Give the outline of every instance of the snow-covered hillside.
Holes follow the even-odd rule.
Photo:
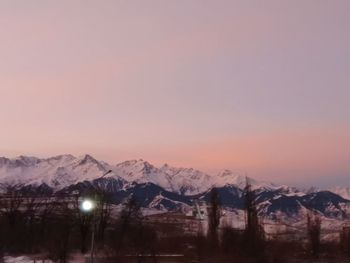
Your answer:
[[[141,159],[137,160],[126,161],[110,167],[114,172],[127,181],[131,182],[144,183],[150,182],[160,186],[169,191],[180,193],[186,195],[197,194],[205,191],[212,187],[215,183],[214,177],[192,168],[178,168],[170,166],[166,164],[159,168],[156,167],[146,161]]]
[[[51,187],[58,189],[86,180],[92,180],[101,176],[106,172],[108,168],[89,155],[85,155],[77,158],[71,155],[61,155],[45,159],[41,159],[34,157],[29,157],[21,156],[13,159],[9,159],[4,157],[0,158],[0,182],[3,184],[39,185],[44,183]]]
[[[338,186],[340,187],[335,187],[330,189],[331,192],[335,193],[344,198],[348,200],[350,200],[350,186],[348,187]]]
[[[166,164],[159,169],[167,175],[170,180],[171,188],[177,192],[188,195],[189,194],[195,194],[203,192],[207,190],[212,187],[215,183],[215,178],[205,173],[195,169],[191,168],[178,168],[172,167]]]
[[[278,189],[286,186],[279,186],[269,182],[259,181],[231,171],[229,170],[224,170],[216,175],[210,175],[192,168],[179,168],[170,166],[166,163],[162,167],[158,168],[143,160],[139,159],[140,160],[133,160],[124,162],[116,165],[117,166],[111,168],[115,173],[127,181],[132,182],[143,183],[150,182],[158,185],[169,191],[171,191],[187,195],[197,194],[208,190],[213,187],[222,187],[226,185],[233,185],[241,189],[244,189],[247,183],[247,179],[253,190],[258,189]]]
[[[242,174],[228,170],[224,170],[217,174],[211,175],[192,168],[179,168],[170,166],[166,164],[160,167],[156,167],[148,162],[141,159],[122,162],[116,165],[112,165],[105,162],[97,160],[89,155],[78,157],[71,155],[60,155],[58,156],[42,159],[35,157],[21,156],[11,159],[0,156],[0,184],[7,184],[37,185],[44,184],[57,190],[85,181],[91,181],[100,177],[107,171],[112,170],[108,176],[127,185],[133,183],[152,183],[159,186],[168,191],[183,195],[195,195],[206,191],[213,187],[234,186],[242,190],[246,185],[246,176]],[[291,187],[256,180],[252,178],[247,178],[253,190],[261,189],[262,191],[269,190],[280,190],[284,195],[297,196],[301,196],[307,193]],[[339,187],[331,190],[346,199],[350,199],[350,187]]]
[[[158,185],[168,190],[172,190],[169,176],[165,173],[151,164],[146,161],[140,159],[138,160],[133,160],[127,161],[120,163],[115,166],[110,166],[111,169],[117,174],[124,179],[129,182],[144,183],[150,182]]]
[[[113,170],[109,177],[121,178],[130,183],[134,182],[139,183],[152,183],[158,185],[167,190],[185,195],[192,195],[201,193],[213,187],[221,187],[227,185],[233,185],[243,189],[246,184],[246,177],[232,172],[233,171],[225,170],[216,175],[210,175],[192,168],[179,168],[170,166],[166,164],[159,168],[142,159],[125,161],[116,165],[111,165],[105,162],[97,160],[88,154],[81,157],[75,157],[71,155],[60,155],[51,158],[43,159],[32,157],[21,156],[11,159],[4,157],[0,158],[0,182],[10,184],[39,185],[43,183],[56,189],[60,189],[79,182],[85,181],[90,181],[99,177],[109,170]],[[254,189],[260,188],[273,189],[277,187],[271,183],[262,182],[249,178],[249,181]]]
[[[222,171],[215,177],[214,184],[217,187],[221,187],[227,185],[234,185],[241,189],[245,188],[247,184],[247,180],[249,181],[248,182],[251,186],[252,190],[261,189],[277,189],[285,186],[279,186],[269,182],[255,180],[255,179],[245,176],[237,172],[235,172],[226,169]]]
[[[343,187],[334,188],[333,192],[316,189],[300,190],[290,187],[257,180],[229,170],[225,170],[215,175],[210,175],[192,168],[177,168],[165,164],[159,168],[142,159],[127,161],[114,165],[99,161],[89,155],[78,157],[70,155],[61,155],[44,159],[22,156],[11,159],[4,157],[0,158],[0,186],[17,185],[19,190],[24,191],[71,193],[87,193],[97,187],[113,194],[113,202],[119,204],[131,197],[135,197],[143,208],[166,211],[191,209],[195,200],[206,202],[210,200],[210,191],[211,187],[217,187],[222,206],[230,211],[243,209],[245,201],[243,194],[247,179],[254,193],[259,213],[270,218],[279,217],[295,218],[301,215],[306,215],[309,210],[316,212],[328,218],[342,219],[347,218],[350,209],[349,194],[349,188]],[[111,171],[106,177],[101,178],[107,171]],[[2,191],[7,189],[2,187]]]

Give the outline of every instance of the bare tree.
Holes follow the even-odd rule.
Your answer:
[[[156,262],[156,254],[158,237],[156,232],[151,225],[147,225],[141,212],[140,207],[136,199],[132,196],[125,204],[114,226],[111,243],[116,257],[120,260],[127,254],[136,256],[137,262],[144,262],[145,258],[145,255],[151,255],[151,257],[147,256],[147,258],[153,260],[151,261]]]
[[[316,257],[318,257],[320,252],[320,247],[321,243],[320,239],[321,229],[321,221],[320,217],[317,214],[313,213],[315,214],[308,213],[307,218],[307,232],[310,249],[311,254]]]
[[[70,251],[72,250],[71,242],[74,224],[74,211],[70,208],[68,202],[63,202],[56,206],[56,210],[54,214],[52,214],[49,220],[48,229],[48,234],[44,245],[48,254],[49,258],[57,262],[66,263],[68,259]]]
[[[208,207],[208,237],[213,247],[217,247],[218,245],[218,229],[220,224],[221,212],[221,203],[219,193],[217,189],[218,188],[212,188],[210,193],[210,197]]]
[[[4,183],[1,187],[5,193],[1,196],[0,201],[0,212],[7,218],[9,225],[10,228],[14,228],[21,214],[20,208],[23,202],[23,197],[19,189],[22,185],[12,185],[8,184],[4,185]]]
[[[98,230],[97,235],[97,239],[98,241],[103,243],[104,241],[105,236],[105,232],[107,228],[110,223],[112,207],[111,206],[110,194],[104,191],[103,192],[99,192],[98,197],[98,224],[97,228]]]
[[[347,254],[350,255],[350,227],[343,227],[343,228],[340,234],[340,242],[342,250]]]
[[[117,239],[115,243],[115,248],[117,253],[123,249],[124,249],[127,236],[132,226],[138,224],[138,222],[142,220],[142,214],[140,210],[140,207],[137,202],[135,198],[132,196],[126,203],[123,209],[120,214],[119,218],[116,223],[114,233],[115,231],[114,237]]]
[[[245,206],[246,219],[245,236],[246,245],[247,251],[250,255],[259,257],[263,256],[264,252],[265,244],[265,239],[264,230],[262,225],[259,219],[258,214],[257,205],[255,201],[255,195],[251,188],[251,185],[248,178],[246,178],[246,186],[243,194]]]
[[[77,225],[79,229],[80,239],[80,249],[81,253],[86,253],[87,251],[87,247],[88,237],[91,230],[92,221],[93,219],[93,215],[91,212],[87,212],[83,211],[82,210],[80,206],[80,201],[81,197],[78,195],[74,197],[74,201],[73,205],[75,212]]]
[[[38,193],[28,192],[24,192],[22,196],[23,202],[21,206],[24,222],[25,231],[26,235],[25,244],[26,250],[30,253],[34,252],[38,244],[40,236],[38,235],[37,226],[37,222],[39,218],[39,212],[41,208],[42,197]]]

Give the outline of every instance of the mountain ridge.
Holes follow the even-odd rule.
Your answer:
[[[169,191],[173,191],[185,195],[197,194],[213,187],[220,187],[230,183],[244,189],[246,177],[226,169],[216,175],[211,175],[193,168],[174,167],[167,164],[157,167],[142,159],[128,160],[115,165],[111,165],[106,162],[97,160],[92,156],[88,154],[78,157],[68,154],[64,154],[45,158],[41,158],[29,156],[20,156],[13,158],[0,157],[0,182],[5,183],[37,184],[45,183],[49,186],[59,189],[63,188],[69,185],[87,180],[92,180],[97,178],[107,171],[112,170],[108,177],[122,178],[128,182],[144,183],[149,182],[159,185]],[[281,187],[270,183],[262,182],[249,178],[251,184],[254,189],[264,187],[268,189]]]
[[[310,188],[306,191],[284,185],[278,185],[268,182],[256,180],[228,170],[223,170],[216,177],[192,168],[179,168],[170,166],[166,164],[160,167],[155,166],[146,161],[139,159],[126,161],[113,165],[98,160],[88,154],[78,157],[71,155],[60,155],[41,159],[36,157],[20,156],[16,158],[11,158],[0,157],[0,189],[5,192],[7,185],[17,185],[18,190],[27,192],[40,193],[64,193],[69,194],[78,193],[82,194],[91,192],[95,189],[101,189],[111,194],[115,203],[119,204],[132,196],[136,197],[143,207],[167,211],[174,210],[189,210],[196,200],[208,202],[210,198],[210,190],[215,186],[218,190],[223,207],[228,210],[243,209],[244,205],[243,195],[244,189],[248,181],[255,196],[255,201],[258,207],[259,213],[273,218],[280,214],[284,214],[288,217],[295,217],[302,213],[309,210],[327,217],[340,219],[346,218],[350,205],[349,198],[342,197],[339,193],[347,192],[347,188],[338,187],[335,192],[322,190],[315,188]]]
[[[128,182],[144,183],[151,182],[160,186],[167,190],[179,193],[185,195],[191,195],[203,192],[213,187],[222,187],[228,185],[234,185],[241,189],[245,187],[247,178],[253,190],[258,189],[284,189],[293,193],[303,193],[314,192],[322,190],[317,188],[310,188],[306,191],[298,188],[285,185],[279,185],[269,182],[257,180],[227,169],[224,169],[215,175],[206,173],[193,168],[175,167],[165,164],[160,167],[157,167],[150,163],[142,159],[127,160],[113,165],[103,161],[98,160],[91,155],[87,154],[77,157],[70,154],[63,154],[45,158],[40,158],[32,156],[19,156],[14,158],[0,157],[0,182],[3,183],[39,184],[44,183],[54,188],[61,189],[71,184],[88,180],[96,179],[104,174],[107,170],[113,170],[107,177],[121,178]],[[342,186],[325,189],[338,194],[344,198],[350,199],[350,187]]]

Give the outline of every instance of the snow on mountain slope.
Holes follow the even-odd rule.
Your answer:
[[[170,166],[166,164],[159,168],[158,168],[143,160],[139,159],[140,160],[132,160],[121,163],[111,168],[114,172],[127,181],[132,182],[143,183],[150,182],[158,185],[169,191],[180,193],[186,195],[194,195],[208,190],[213,187],[221,187],[227,185],[234,185],[242,189],[246,186],[246,177],[235,173],[229,170],[225,170],[221,172],[216,176],[212,176],[198,170],[191,168],[179,168]],[[284,186],[278,186],[271,183],[254,180],[253,178],[248,178],[253,190],[260,188],[269,189],[278,189]]]
[[[241,189],[245,188],[247,184],[247,180],[249,181],[248,182],[251,186],[252,190],[261,189],[261,188],[266,189],[277,189],[285,186],[279,186],[269,182],[259,181],[258,181],[254,179],[226,169],[222,171],[216,176],[214,184],[217,187],[221,187],[227,185],[234,185]]]
[[[178,168],[170,166],[166,164],[159,168],[141,159],[122,162],[114,166],[112,166],[102,161],[98,161],[90,155],[86,155],[77,158],[71,155],[61,155],[41,160],[35,157],[20,156],[13,159],[9,159],[4,157],[0,158],[0,183],[35,185],[45,184],[56,189],[61,189],[65,187],[85,180],[90,181],[99,177],[110,169],[114,172],[109,175],[118,178],[122,178],[128,182],[145,183],[150,182],[160,186],[167,190],[185,195],[194,195],[206,191],[214,186],[219,187],[227,185],[235,185],[242,189],[246,186],[246,177],[232,172],[233,171],[225,170],[216,176],[212,176],[198,170],[191,168]],[[272,189],[277,187],[271,183],[261,182],[248,178],[251,184],[253,189],[262,188]]]
[[[31,185],[39,185],[44,183],[57,190],[65,187],[85,180],[90,181],[101,176],[110,169],[114,172],[108,176],[124,178],[127,182],[146,183],[150,182],[162,187],[167,190],[183,194],[197,194],[206,190],[212,186],[212,177],[197,170],[190,168],[176,168],[165,165],[160,169],[141,159],[128,161],[112,166],[107,163],[97,160],[90,155],[86,155],[78,158],[71,155],[61,155],[45,159],[41,159],[34,157],[28,157],[22,156],[11,159],[4,157],[0,158],[0,183]]]
[[[337,194],[345,199],[350,200],[350,187],[344,187],[338,186],[340,187],[335,187],[330,189],[330,191],[336,194]]]
[[[171,188],[177,192],[186,195],[197,194],[205,191],[212,187],[214,183],[214,178],[198,170],[191,168],[180,168],[172,167],[166,164],[159,169],[163,172],[168,175],[169,180],[171,185]]]
[[[171,191],[185,195],[194,195],[205,191],[212,187],[215,181],[214,177],[192,168],[178,168],[170,166],[166,164],[159,168],[158,168],[143,160],[136,160],[126,161],[115,166],[111,169],[122,178],[130,182],[145,183],[150,182],[160,186],[169,191]]]
[[[150,208],[172,211],[176,211],[184,208],[189,209],[194,200],[208,201],[210,197],[210,188],[217,187],[223,205],[227,210],[243,209],[244,203],[243,189],[245,188],[247,177],[229,170],[224,170],[215,177],[191,168],[180,168],[172,167],[166,164],[159,168],[141,159],[124,162],[114,166],[96,159],[89,155],[85,155],[81,157],[75,157],[71,155],[61,155],[45,159],[33,157],[20,156],[12,159],[0,157],[0,184],[19,184],[28,190],[38,189],[66,193],[80,192],[81,193],[88,192],[96,186],[113,194],[114,202],[119,203],[132,196],[138,199],[144,208]],[[319,190],[313,188],[303,191],[286,186],[280,186],[270,183],[247,178],[255,194],[259,212],[271,218],[282,215],[289,218],[296,218],[307,213],[311,209],[328,218],[344,219],[350,210],[350,188],[342,187],[334,188],[332,192]],[[114,171],[104,178],[100,178],[108,170]]]
[[[161,170],[152,165],[146,161],[140,159],[138,160],[133,160],[122,162],[111,168],[115,173],[124,179],[129,182],[144,183],[150,182],[155,184],[161,186],[167,190],[172,190],[169,176]]]
[[[27,157],[21,156],[13,159],[3,158],[5,157],[0,158],[0,179],[1,183],[13,184],[38,185],[44,183],[53,188],[59,189],[81,181],[95,179],[103,175],[107,171],[108,167],[106,167],[89,155],[86,155],[78,158],[71,155],[61,155],[45,159],[41,159],[33,157]]]

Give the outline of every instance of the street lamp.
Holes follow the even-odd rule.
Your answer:
[[[95,193],[94,198],[94,200],[86,199],[81,203],[81,208],[84,212],[88,212],[93,211],[93,216],[92,220],[93,226],[92,230],[91,243],[90,262],[93,263],[94,251],[95,236],[96,222],[96,208],[97,200],[97,196]],[[108,170],[108,171],[98,178],[95,180],[101,179],[107,175],[108,174],[112,172],[112,170]]]
[[[93,201],[92,201],[88,199],[87,199],[83,201],[81,205],[81,209],[86,212],[90,212],[94,207],[94,205]]]

